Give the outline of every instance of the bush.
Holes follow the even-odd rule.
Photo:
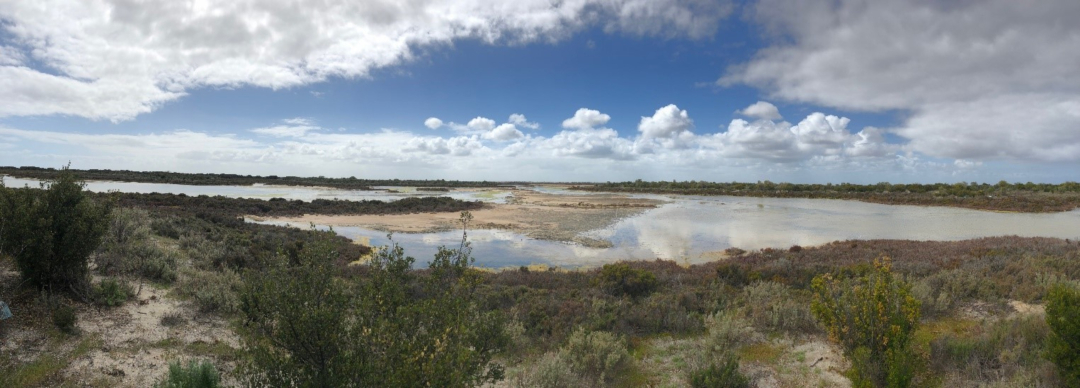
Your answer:
[[[151,229],[151,223],[149,214],[146,210],[140,209],[119,207],[113,210],[109,218],[107,231],[103,236],[102,243],[102,247],[106,248],[124,246],[147,239],[150,235]]]
[[[930,364],[934,375],[955,375],[968,385],[989,385],[1003,381],[1007,378],[1022,378],[1025,374],[1054,369],[1050,362],[1042,358],[1046,346],[1049,328],[1042,316],[1030,315],[1008,319],[1003,319],[988,323],[971,323],[971,327],[959,327],[954,331],[948,331],[930,340]],[[1024,384],[1016,386],[1045,386],[1054,384],[1045,381],[1040,384]]]
[[[758,281],[744,288],[744,295],[748,318],[758,327],[791,332],[813,332],[816,328],[816,324],[807,303],[805,303],[796,296],[788,286],[779,283],[768,281]]]
[[[160,319],[160,324],[163,326],[170,327],[182,325],[187,321],[185,317],[179,312],[170,312],[162,315]]]
[[[874,262],[874,269],[861,277],[838,279],[829,274],[821,275],[814,278],[812,285],[815,296],[812,305],[813,314],[829,334],[829,338],[839,343],[853,365],[851,377],[855,386],[876,386],[905,387],[910,385],[914,375],[912,362],[914,357],[909,346],[911,335],[919,321],[920,302],[911,295],[911,285],[894,278],[891,271],[890,261],[886,259]]]
[[[601,269],[596,279],[599,285],[607,291],[617,296],[622,295],[627,295],[635,298],[647,295],[653,291],[658,285],[655,275],[650,271],[631,267],[628,263],[621,262],[613,264],[605,264]]]
[[[77,334],[77,316],[73,307],[63,303],[56,303],[52,306],[51,313],[52,323],[61,331],[68,334]]]
[[[177,291],[181,295],[192,299],[200,312],[209,313],[230,314],[238,311],[240,303],[239,293],[244,282],[238,273],[229,269],[222,269],[218,271],[201,270],[188,268],[183,271]]]
[[[479,310],[474,294],[480,279],[478,272],[470,268],[472,261],[467,243],[455,250],[441,248],[421,277],[411,269],[413,261],[398,245],[379,250],[365,269],[366,277],[348,281],[338,277],[339,269],[333,265],[340,257],[328,235],[322,235],[318,240],[304,245],[295,261],[281,257],[275,265],[265,271],[250,274],[243,286],[241,309],[251,328],[245,338],[251,362],[251,385],[264,386],[474,386],[503,379],[502,366],[491,362],[493,356],[505,346],[504,324],[498,315]]]
[[[16,190],[0,187],[0,219],[4,220],[4,224],[0,229],[0,249],[14,258],[23,277],[40,289],[67,291],[84,297],[89,288],[88,256],[98,247],[106,230],[110,206],[93,202],[83,191],[85,184],[80,182],[66,167],[60,171],[55,180],[42,183],[42,190]]]
[[[212,362],[208,361],[197,362],[192,359],[186,366],[182,365],[178,362],[170,362],[168,375],[161,381],[154,385],[157,388],[213,388],[220,387],[220,378],[218,372]]]
[[[572,333],[567,342],[560,350],[560,356],[569,367],[573,371],[579,376],[598,383],[609,382],[629,366],[630,358],[623,340],[612,333],[600,331],[590,332],[583,328],[579,328]]]
[[[125,274],[136,275],[143,278],[168,284],[174,282],[177,278],[177,270],[180,260],[178,253],[173,250],[164,248],[154,241],[146,238],[129,241],[124,244],[103,244],[102,248],[95,254],[94,259],[98,272],[109,275]]]
[[[1068,386],[1080,386],[1080,290],[1063,284],[1057,284],[1051,288],[1047,296],[1046,315],[1046,321],[1052,331],[1048,339],[1048,358],[1056,364],[1062,380]]]
[[[558,352],[548,352],[542,356],[530,370],[526,371],[516,379],[516,386],[535,388],[558,388],[582,386],[586,386],[570,368]]]
[[[742,314],[736,310],[726,310],[710,315],[705,318],[705,325],[709,332],[708,343],[709,350],[723,354],[730,352],[752,340],[755,335],[755,333],[749,322],[742,318]]]
[[[691,387],[698,388],[713,388],[717,387],[732,388],[742,388],[749,387],[749,379],[740,372],[738,368],[739,366],[738,359],[732,356],[724,358],[720,363],[712,363],[706,368],[692,372],[689,379]]]
[[[115,307],[122,304],[134,296],[135,292],[133,288],[127,283],[114,279],[104,279],[94,288],[93,298],[96,304],[111,307]]]

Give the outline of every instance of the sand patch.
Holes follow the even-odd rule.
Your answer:
[[[136,298],[124,305],[111,309],[95,308],[82,312],[79,317],[79,326],[85,335],[95,335],[103,341],[101,346],[74,360],[64,372],[69,378],[76,381],[107,380],[114,386],[137,387],[151,386],[159,379],[167,374],[169,361],[209,358],[205,355],[192,354],[189,350],[195,347],[225,349],[236,349],[240,346],[238,338],[226,325],[222,319],[200,314],[184,303],[166,295],[166,290],[160,290],[144,285]],[[187,322],[171,327],[164,326],[160,320],[167,314],[179,314]],[[220,372],[229,370],[233,367],[216,360],[215,364]],[[222,373],[223,378],[229,378],[228,373]]]
[[[571,242],[586,246],[599,248],[610,247],[610,242],[577,236],[581,233],[606,227],[625,217],[637,215],[662,203],[658,200],[634,198],[616,194],[594,195],[559,195],[539,193],[531,190],[513,190],[508,204],[487,204],[484,208],[470,211],[474,220],[469,224],[469,229],[508,230],[536,239]],[[450,231],[461,228],[458,212],[384,215],[320,215],[310,214],[297,217],[247,217],[253,220],[305,224],[310,223],[333,226],[351,226],[398,233],[430,233]]]
[[[1009,306],[1013,308],[1017,317],[1023,317],[1031,315],[1045,315],[1045,305],[1037,304],[1030,304],[1016,300],[1012,300],[1008,302]]]
[[[802,354],[801,360],[797,359],[797,363],[809,369],[812,375],[817,376],[825,386],[834,387],[848,387],[852,385],[850,380],[842,374],[849,366],[839,347],[831,343],[819,339],[815,339],[797,346],[793,349],[796,354]]]

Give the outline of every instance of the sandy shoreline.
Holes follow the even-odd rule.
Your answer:
[[[487,229],[508,230],[536,239],[573,242],[589,247],[606,248],[611,246],[610,242],[577,236],[581,233],[610,226],[622,218],[636,215],[662,204],[659,200],[634,198],[620,194],[582,195],[558,195],[541,193],[530,190],[512,190],[507,204],[488,204],[482,209],[471,211],[474,220],[469,224],[469,229]],[[428,233],[448,231],[460,228],[459,213],[415,213],[392,215],[325,215],[311,214],[295,217],[247,217],[253,220],[336,226],[352,226],[397,233]]]

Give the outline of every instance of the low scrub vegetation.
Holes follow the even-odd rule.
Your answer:
[[[192,360],[188,364],[184,365],[178,362],[174,362],[170,363],[168,373],[165,379],[156,384],[154,388],[215,388],[220,387],[220,376],[215,366],[210,361],[198,361]]]
[[[358,179],[354,177],[344,178],[277,176],[275,175],[261,176],[230,174],[183,173],[159,171],[139,171],[90,169],[91,170],[71,170],[86,179],[115,181],[196,185],[248,185],[259,184],[293,186],[316,186],[355,190],[371,190],[373,186],[455,187],[491,187],[513,183],[478,181],[414,180],[384,179]],[[16,167],[10,166],[1,166],[0,174],[46,180],[55,178],[62,170],[29,166]]]
[[[311,201],[291,200],[276,197],[269,200],[249,198],[235,198],[220,196],[189,196],[182,194],[154,193],[106,193],[94,195],[112,199],[121,206],[148,209],[201,214],[205,217],[224,217],[235,218],[247,215],[268,217],[283,216],[298,216],[306,214],[347,215],[378,214],[401,214],[435,212],[453,212],[483,208],[483,203],[478,201],[465,201],[447,197],[408,197],[393,201],[365,200],[357,201],[317,199]]]
[[[579,190],[671,194],[746,196],[759,197],[848,199],[887,204],[944,206],[991,210],[1002,210],[1028,212],[1054,212],[1071,210],[1080,207],[1080,183],[1070,182],[1059,184],[1012,183],[1003,181],[993,184],[971,182],[924,184],[899,184],[881,183],[869,185],[848,184],[800,184],[760,181],[755,183],[687,181],[683,182],[665,181],[650,182],[638,180],[630,182],[618,182],[572,187]]]
[[[480,280],[479,273],[470,268],[472,260],[467,242],[457,249],[441,248],[425,273],[419,274],[412,270],[413,259],[396,246],[379,250],[364,270],[365,276],[346,281],[338,277],[339,270],[334,265],[338,256],[329,241],[318,241],[303,247],[295,262],[282,256],[274,267],[248,277],[241,292],[241,310],[251,329],[245,337],[250,357],[251,383],[258,385],[281,386],[476,386],[503,378],[503,367],[491,360],[505,345],[503,322],[498,313],[481,311],[472,296]]]
[[[45,280],[45,295],[28,276],[0,283],[0,294],[16,311],[15,330],[38,327],[58,338],[77,338],[60,332],[79,333],[79,311],[124,311],[86,305],[116,306],[133,296],[130,284],[147,284],[185,302],[185,310],[161,317],[160,323],[171,331],[192,328],[206,315],[225,318],[240,335],[245,350],[228,350],[228,361],[216,360],[221,376],[212,364],[177,364],[159,386],[191,386],[210,374],[249,385],[475,386],[506,379],[510,385],[537,387],[676,385],[749,387],[778,377],[782,384],[831,372],[792,347],[833,338],[847,361],[833,366],[859,386],[1069,386],[1077,383],[1077,281],[1080,277],[1080,243],[1048,238],[997,237],[951,242],[876,240],[840,241],[815,247],[736,251],[724,261],[688,266],[661,260],[612,263],[598,268],[574,271],[521,269],[487,273],[473,268],[469,243],[441,249],[427,268],[421,268],[397,245],[378,250],[364,265],[347,264],[373,252],[331,232],[250,224],[237,217],[248,205],[222,205],[228,201],[198,197],[160,204],[83,198],[100,229],[100,244],[88,247],[75,277],[88,288],[76,294]],[[65,357],[26,359],[0,354],[0,381],[34,385],[64,385]],[[2,188],[1,203],[44,203],[48,190]],[[22,270],[16,251],[22,241],[5,238],[0,249],[0,267]],[[0,218],[1,228],[25,228],[14,218]],[[385,204],[387,212],[411,211]],[[31,368],[48,369],[41,379]],[[4,237],[23,234],[5,229]],[[657,343],[678,344],[659,349]]]

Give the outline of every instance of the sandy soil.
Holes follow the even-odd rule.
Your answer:
[[[822,339],[815,339],[795,347],[794,352],[804,354],[803,360],[796,362],[810,370],[812,376],[817,376],[826,386],[835,387],[851,387],[851,381],[841,373],[850,367],[848,362],[843,355],[839,347]]]
[[[510,230],[535,239],[575,242],[585,246],[604,248],[611,246],[610,242],[580,237],[579,233],[606,227],[625,217],[636,215],[661,204],[658,200],[634,198],[617,194],[585,195],[557,195],[541,193],[530,190],[512,190],[512,197],[507,204],[488,204],[482,209],[471,211],[473,220],[468,227],[475,229],[493,229]],[[459,213],[420,213],[416,214],[339,216],[333,215],[306,215],[298,217],[281,217],[271,218],[249,217],[254,220],[265,220],[305,224],[310,223],[334,226],[355,226],[391,232],[410,233],[426,233],[447,231],[460,228]]]
[[[239,340],[220,318],[202,316],[182,302],[167,296],[166,291],[143,286],[136,299],[114,309],[92,309],[82,312],[79,317],[79,328],[83,331],[83,335],[98,336],[102,342],[101,346],[74,360],[65,370],[65,374],[73,381],[91,381],[105,379],[114,386],[137,387],[151,386],[167,373],[169,361],[187,362],[190,358],[202,358],[188,350],[195,348],[239,348]],[[167,328],[160,321],[164,315],[178,313],[186,322]],[[220,370],[231,369],[231,365],[214,362]]]

